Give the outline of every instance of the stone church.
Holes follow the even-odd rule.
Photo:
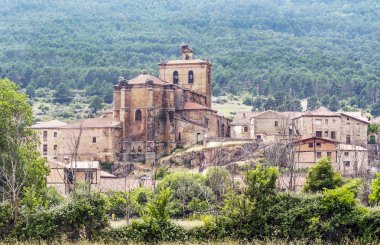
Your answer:
[[[145,161],[150,162],[159,157],[169,155],[176,147],[187,147],[201,142],[207,137],[230,137],[230,120],[220,115],[211,108],[212,85],[211,80],[211,66],[209,62],[193,58],[193,50],[186,45],[182,45],[182,59],[159,63],[159,77],[152,76],[144,72],[140,75],[130,80],[120,79],[119,84],[114,87],[114,107],[113,116],[120,121],[123,129],[122,140],[123,158],[128,161]]]
[[[114,96],[113,111],[103,114],[101,118],[87,119],[70,124],[54,121],[36,124],[32,128],[40,134],[41,143],[41,152],[47,159],[60,161],[64,159],[73,158],[72,147],[67,146],[79,144],[75,158],[82,161],[98,160],[104,162],[126,161],[137,162],[152,162],[158,158],[169,154],[178,147],[188,147],[198,143],[202,143],[206,138],[221,137],[230,137],[230,120],[220,115],[211,108],[212,85],[211,80],[211,64],[207,61],[195,59],[192,50],[187,45],[183,45],[181,59],[159,63],[159,77],[152,76],[145,72],[130,80],[120,78],[118,84],[114,86]]]

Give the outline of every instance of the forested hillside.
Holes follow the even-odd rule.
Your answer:
[[[210,59],[213,65],[214,94],[228,93],[239,94],[243,91],[248,91],[256,107],[271,107],[281,109],[290,109],[293,100],[312,97],[313,104],[321,103],[335,110],[340,108],[369,108],[380,99],[380,3],[376,0],[240,0],[233,1],[225,0],[181,0],[177,1],[161,0],[153,1],[133,0],[123,1],[99,0],[83,1],[61,0],[2,0],[0,10],[0,77],[7,77],[27,88],[27,92],[32,96],[35,88],[47,86],[59,90],[61,94],[69,89],[85,89],[87,96],[99,95],[109,104],[112,100],[112,86],[120,75],[131,79],[143,69],[157,75],[158,61],[179,57],[179,44],[187,43],[194,48],[197,58]],[[69,102],[70,98],[60,98],[56,102]]]

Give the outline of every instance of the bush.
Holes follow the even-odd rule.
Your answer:
[[[0,203],[0,240],[4,241],[6,239],[5,238],[9,237],[13,227],[12,226],[12,219],[13,221],[12,212],[12,207],[10,203],[6,202],[2,203]]]

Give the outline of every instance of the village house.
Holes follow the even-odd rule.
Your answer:
[[[254,139],[254,125],[251,124],[251,118],[255,116],[257,114],[262,112],[244,111],[242,112],[237,112],[234,117],[231,123],[231,138],[236,139]]]
[[[169,154],[178,147],[187,147],[202,142],[208,138],[216,137],[221,138],[230,137],[230,120],[217,113],[211,106],[212,85],[211,80],[211,64],[207,61],[194,59],[193,50],[186,45],[181,46],[182,56],[181,60],[162,61],[159,65],[159,77],[153,76],[144,71],[138,76],[129,80],[120,77],[118,84],[114,86],[114,95],[113,110],[111,114],[106,114],[100,118],[88,119],[68,124],[56,121],[41,123],[31,126],[40,134],[41,144],[41,153],[48,159],[61,161],[65,158],[80,160],[96,160],[104,162],[126,161],[131,162],[143,162],[152,163],[158,158]]]

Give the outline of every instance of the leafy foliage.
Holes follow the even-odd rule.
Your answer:
[[[41,1],[20,0],[3,2],[0,12],[1,39],[0,77],[7,77],[24,87],[32,83],[35,88],[48,86],[57,89],[59,84],[67,84],[71,89],[100,87],[91,94],[110,99],[109,92],[101,88],[106,84],[108,89],[113,89],[110,85],[116,83],[118,76],[123,76],[129,79],[138,74],[142,68],[157,73],[156,65],[161,59],[178,58],[178,45],[185,40],[195,49],[197,57],[213,60],[214,94],[247,92],[251,95],[272,98],[278,91],[287,95],[281,105],[292,108],[292,98],[300,99],[315,96],[320,98],[332,109],[336,109],[341,99],[352,98],[351,108],[367,108],[378,101],[379,83],[379,8],[376,0],[350,1],[346,0],[330,1],[290,1],[280,0],[258,1],[227,1],[223,0],[209,1],[168,1],[160,0],[153,3],[141,1],[123,1],[119,2],[101,1],[80,2],[59,0],[55,1]],[[269,99],[266,108],[271,108]]]
[[[304,189],[307,192],[320,192],[325,189],[333,189],[342,185],[343,183],[342,178],[340,174],[334,171],[330,158],[323,158],[318,161],[316,165],[310,169],[307,176],[306,183]]]

